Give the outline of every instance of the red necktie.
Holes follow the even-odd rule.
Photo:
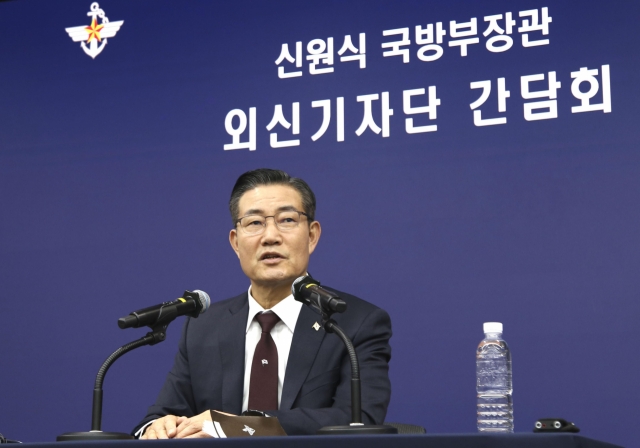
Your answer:
[[[261,338],[257,344],[254,354],[251,370],[249,397],[248,408],[254,410],[260,410],[265,411],[278,409],[278,357],[277,348],[273,339],[270,333],[273,328],[280,319],[274,312],[264,312],[256,315],[256,319],[262,328]]]

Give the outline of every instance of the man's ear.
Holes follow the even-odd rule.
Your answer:
[[[238,238],[237,231],[235,228],[230,231],[229,237],[229,241],[232,248],[238,257],[239,258]]]
[[[321,224],[317,221],[313,221],[309,226],[309,254],[313,253],[317,245],[321,235]]]

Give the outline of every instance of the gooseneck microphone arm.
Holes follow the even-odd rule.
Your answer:
[[[101,431],[101,427],[103,400],[103,384],[105,376],[108,370],[115,361],[123,355],[137,348],[148,345],[154,345],[166,339],[166,331],[169,324],[177,316],[172,316],[171,320],[153,325],[152,330],[143,337],[127,344],[119,348],[110,355],[103,363],[97,374],[94,386],[93,394],[91,431],[87,432],[75,432],[65,433],[57,437],[56,441],[105,440],[114,440],[133,439],[131,435],[125,433],[111,432],[105,432]]]
[[[143,337],[127,344],[119,348],[110,355],[104,362],[98,372],[96,378],[93,393],[92,418],[91,431],[101,431],[102,406],[103,400],[103,386],[104,378],[108,370],[116,360],[126,353],[140,347],[147,345],[154,345],[166,339],[166,330],[169,323],[167,323],[154,328]]]
[[[324,328],[327,333],[335,333],[341,338],[345,345],[348,353],[351,365],[351,401],[352,405],[351,410],[352,417],[351,418],[352,424],[362,424],[361,399],[361,386],[359,364],[356,351],[351,340],[337,324],[332,318],[327,318],[325,322],[325,317],[323,314]]]

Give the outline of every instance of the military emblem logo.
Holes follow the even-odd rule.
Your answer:
[[[110,22],[97,2],[93,2],[87,15],[92,18],[90,26],[78,26],[65,29],[74,42],[80,42],[81,47],[88,56],[94,58],[102,52],[107,43],[107,39],[115,36],[124,22],[123,20],[119,21]],[[100,23],[97,22],[99,17]]]

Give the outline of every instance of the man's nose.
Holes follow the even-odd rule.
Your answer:
[[[267,217],[265,224],[265,229],[263,235],[263,241],[266,242],[279,241],[281,236],[280,231],[275,222],[275,217]]]

